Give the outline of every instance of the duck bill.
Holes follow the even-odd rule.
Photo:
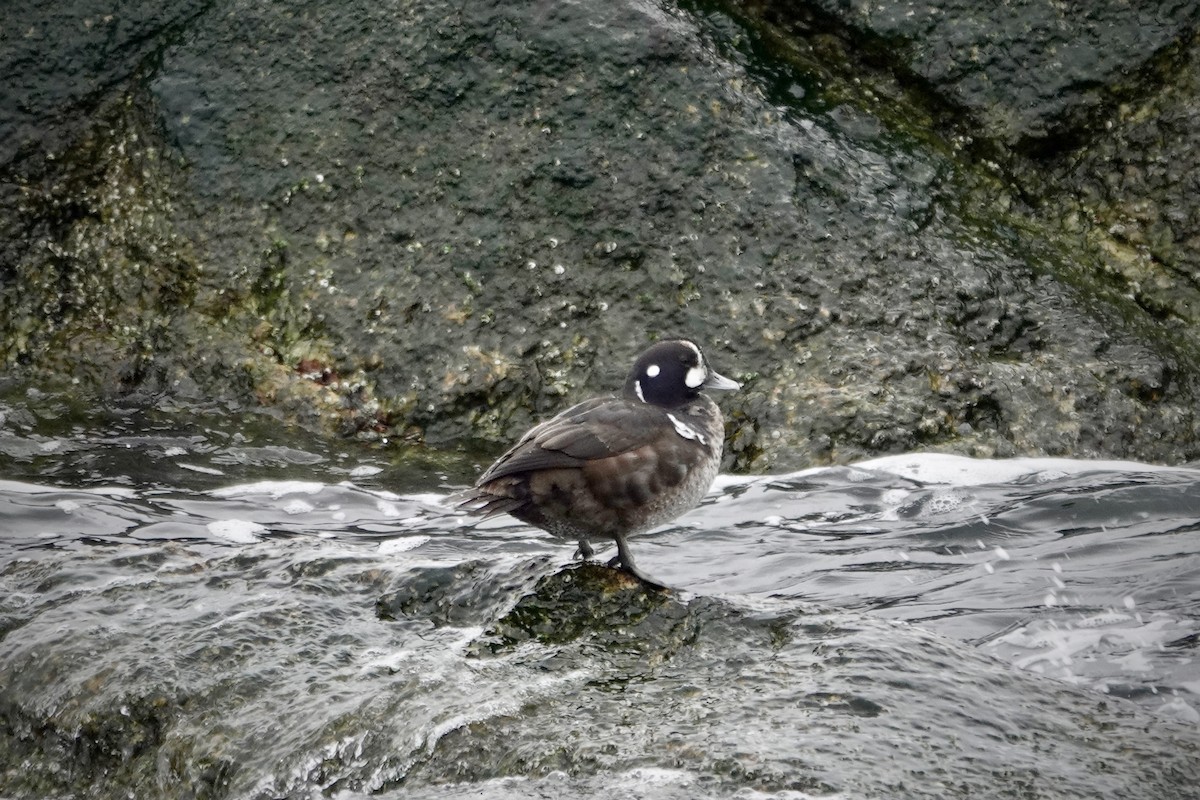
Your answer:
[[[737,382],[710,370],[707,378],[702,385],[703,389],[729,391],[737,390],[741,388],[741,384]]]

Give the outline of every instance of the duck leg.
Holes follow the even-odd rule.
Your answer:
[[[619,554],[608,562],[608,566],[621,569],[654,589],[661,590],[669,590],[666,586],[647,576],[636,567],[624,536],[619,534],[614,536]]]

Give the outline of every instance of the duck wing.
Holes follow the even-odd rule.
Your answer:
[[[585,401],[532,428],[524,437],[485,471],[475,485],[480,487],[497,479],[546,469],[581,468],[590,462],[619,455],[644,446],[661,436],[662,410],[648,405],[613,397]]]

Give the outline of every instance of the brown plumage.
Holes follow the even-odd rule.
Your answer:
[[[611,562],[640,577],[625,538],[667,522],[695,506],[710,487],[720,464],[723,439],[723,418],[716,404],[701,392],[705,389],[736,389],[740,385],[708,369],[700,349],[689,341],[673,340],[655,344],[640,355],[628,376],[622,395],[589,399],[532,428],[481,475],[460,506],[486,517],[506,513],[560,537],[577,540],[584,558],[592,555],[589,539],[614,539],[619,553]]]

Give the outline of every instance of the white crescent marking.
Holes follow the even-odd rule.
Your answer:
[[[705,436],[678,419],[668,412],[667,416],[673,424],[676,431],[682,438],[699,441],[702,445],[707,446],[707,441]]]

